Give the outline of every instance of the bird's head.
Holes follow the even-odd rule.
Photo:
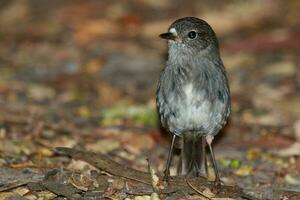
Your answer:
[[[198,54],[209,48],[216,49],[218,50],[218,42],[216,36],[214,32],[208,23],[203,20],[197,18],[191,17],[186,17],[177,20],[170,25],[168,32],[160,34],[159,37],[163,38],[168,40],[169,51],[178,51],[176,54],[180,52],[187,54]]]

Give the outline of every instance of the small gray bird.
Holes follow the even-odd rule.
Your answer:
[[[214,32],[208,23],[203,20],[192,17],[186,17],[177,20],[169,27],[168,32],[158,35],[162,38],[168,40],[168,58],[165,68],[161,71],[157,92],[157,107],[163,127],[173,134],[173,138],[169,152],[165,174],[166,179],[169,175],[169,170],[175,139],[177,136],[183,139],[179,167],[178,166],[179,174],[192,176],[205,174],[207,173],[206,164],[205,148],[207,142],[212,158],[216,180],[215,178],[215,183],[220,186],[220,178],[212,146],[212,142],[214,138],[226,123],[230,113],[230,98],[228,82],[224,66],[220,56],[218,41]]]

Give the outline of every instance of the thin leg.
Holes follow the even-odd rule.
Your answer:
[[[173,152],[174,145],[176,136],[174,133],[172,140],[168,155],[168,157],[165,171],[164,172],[164,180],[168,180],[169,176],[169,172],[171,161],[172,156]]]
[[[213,138],[214,137],[209,135],[207,136],[206,137],[206,141],[209,147],[212,159],[214,171],[215,173],[215,184],[216,186],[220,186],[221,184],[220,177],[217,165],[215,158],[214,152],[211,143],[212,145]]]

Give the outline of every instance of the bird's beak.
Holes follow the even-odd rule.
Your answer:
[[[167,33],[163,33],[159,35],[160,38],[170,40],[176,40],[177,38],[177,36],[172,33],[168,32]]]

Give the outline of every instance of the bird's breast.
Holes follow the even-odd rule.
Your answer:
[[[208,122],[209,119],[211,115],[213,102],[212,102],[207,98],[205,90],[197,90],[193,84],[189,83],[184,86],[183,86],[182,90],[184,94],[180,100],[179,98],[178,106],[179,104],[180,116],[181,120],[185,122],[185,126],[190,126],[196,128],[201,128],[198,126],[202,126],[203,129],[207,125],[200,123],[203,122]]]

